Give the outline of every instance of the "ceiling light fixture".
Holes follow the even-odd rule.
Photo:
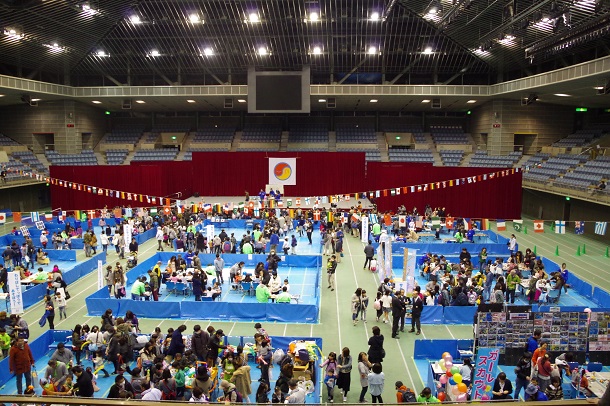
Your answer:
[[[246,100],[244,99],[238,99],[237,101],[240,103],[246,103]]]
[[[319,13],[315,11],[311,11],[309,15],[309,21],[312,22],[317,22],[319,19]]]
[[[135,25],[136,25],[141,23],[141,18],[137,15],[132,15],[130,18],[130,22]]]
[[[197,24],[201,22],[203,22],[202,21],[199,15],[195,13],[193,13],[189,15],[189,21],[193,24]]]
[[[33,102],[37,102],[43,100],[39,98],[32,98],[31,101]]]
[[[260,22],[260,18],[258,14],[255,12],[251,12],[248,16],[248,17],[247,21],[251,23],[256,23]]]
[[[260,56],[264,56],[268,54],[268,51],[266,47],[263,46],[258,48],[258,53]]]
[[[603,90],[604,88],[604,86],[597,86],[593,88],[596,90]]]
[[[324,103],[328,100],[324,99],[318,99],[318,102],[323,103]]]
[[[427,14],[430,14],[435,15],[441,13],[443,8],[442,9],[442,4],[437,0],[433,0],[431,3],[429,8]]]
[[[421,52],[424,54],[429,55],[433,53],[433,48],[429,46],[428,46]]]
[[[196,101],[191,99],[189,99],[188,98],[187,103],[196,103]]]
[[[371,98],[370,103],[377,103],[378,101],[378,99],[372,99]]]
[[[93,100],[92,103],[95,104],[101,104],[102,102],[101,101]]]
[[[139,104],[145,104],[145,101],[141,100],[136,100],[136,103]]]
[[[214,54],[214,50],[212,48],[208,47],[204,48],[204,49],[202,54],[206,56],[213,56]]]
[[[378,21],[380,20],[380,16],[379,12],[373,11],[370,15],[369,17],[370,21]]]
[[[10,38],[15,39],[21,39],[25,36],[21,30],[21,29],[14,27],[8,27],[4,29],[4,34]]]
[[[571,95],[560,93],[556,94],[554,94],[555,96],[564,97],[571,97]]]
[[[157,57],[161,55],[160,54],[158,50],[152,50],[149,55],[153,57]]]
[[[317,55],[323,54],[322,53],[322,48],[319,46],[315,46],[312,50],[312,54]]]
[[[468,99],[467,104],[471,104],[476,103],[476,100],[469,100]]]
[[[372,47],[369,47],[367,52],[369,55],[373,55],[377,53],[377,48],[374,46],[370,46]]]
[[[107,57],[111,55],[107,54],[104,50],[98,50],[95,54],[96,56],[101,57]]]
[[[422,100],[421,103],[430,103],[430,100],[426,99],[424,100]]]

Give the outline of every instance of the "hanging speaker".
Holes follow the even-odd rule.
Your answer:
[[[225,98],[224,101],[224,107],[225,109],[229,109],[233,108],[233,99],[231,98]]]
[[[124,99],[122,102],[122,109],[131,109],[132,107],[131,99]]]
[[[336,98],[327,98],[326,108],[336,108]]]
[[[434,109],[441,109],[441,99],[432,99],[431,108]]]

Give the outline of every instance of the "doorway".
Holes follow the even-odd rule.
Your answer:
[[[83,133],[81,134],[82,140],[82,149],[85,150],[93,150],[93,140],[92,133]]]
[[[532,155],[537,152],[535,147],[536,143],[537,133],[514,133],[514,151],[518,151],[521,152],[525,155]]]
[[[35,153],[46,153],[47,151],[51,151],[55,150],[54,139],[54,133],[33,133],[33,148]]]

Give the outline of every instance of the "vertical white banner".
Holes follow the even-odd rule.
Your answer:
[[[369,221],[368,216],[364,215],[362,216],[361,217],[361,241],[365,243],[366,244],[368,244],[369,236]]]
[[[417,264],[417,249],[408,249],[407,265],[406,274],[406,288],[405,292],[413,292],[415,285],[415,271]]]
[[[131,242],[132,236],[132,225],[131,223],[127,223],[123,225],[123,233],[125,245],[125,249],[126,253],[128,251],[128,247]]]
[[[8,272],[8,283],[10,299],[10,310],[11,314],[20,314],[24,313],[21,281],[20,272]]]
[[[98,276],[98,290],[103,289],[106,285],[105,276],[103,267],[102,260],[98,260],[97,268]]]
[[[206,226],[206,235],[208,243],[212,242],[214,238],[215,228],[215,226],[210,224]]]

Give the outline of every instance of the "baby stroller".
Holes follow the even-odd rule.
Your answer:
[[[129,269],[134,268],[137,264],[137,253],[135,252],[130,252],[130,256],[128,257],[127,264],[127,269]]]

